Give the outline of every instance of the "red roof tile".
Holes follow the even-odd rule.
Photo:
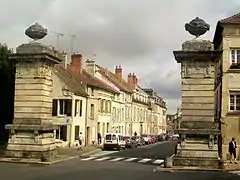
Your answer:
[[[121,90],[127,93],[133,93],[132,89],[131,88],[128,84],[124,79],[118,80],[120,79],[117,79],[114,73],[110,71],[105,68],[104,68],[99,65],[96,66],[100,69],[98,72],[107,79],[113,84],[119,88]]]
[[[86,72],[83,68],[82,73],[80,73],[75,69],[71,67],[73,66],[69,66],[68,65],[67,70],[71,76],[75,77],[78,81],[80,83],[84,83],[84,84],[98,88],[99,88],[108,92],[115,93],[120,93],[117,91],[107,84],[99,79],[95,77],[94,77]]]
[[[77,79],[72,76],[69,73],[66,69],[61,66],[63,65],[55,65],[53,70],[56,75],[62,80],[63,80],[63,81],[74,94],[86,97],[87,95],[88,97],[88,93],[86,91],[86,87],[85,85],[78,82]]]
[[[239,13],[237,14],[236,14],[227,18],[220,20],[220,23],[240,23],[240,13]]]

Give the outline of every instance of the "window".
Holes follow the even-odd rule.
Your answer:
[[[233,111],[239,111],[240,109],[240,94],[231,94],[230,97],[230,110]]]
[[[106,135],[106,140],[111,140],[112,138],[111,134],[107,134],[109,135]]]
[[[80,127],[79,126],[75,126],[75,140],[78,140],[79,131]]]
[[[79,105],[79,116],[82,117],[82,100],[80,100]]]
[[[240,63],[240,49],[232,49],[231,52],[231,61],[232,65],[234,63]]]
[[[53,99],[52,104],[52,115],[55,116],[71,116],[72,112],[72,100],[68,99]]]
[[[78,113],[78,108],[79,100],[75,100],[75,117]]]
[[[94,96],[94,90],[95,89],[91,88],[91,96]]]
[[[109,101],[105,100],[105,107],[104,112],[107,113],[108,113],[108,102]]]
[[[99,100],[101,101],[100,110],[101,114],[103,112],[104,108],[104,100],[103,99]]]
[[[116,118],[116,109],[117,108],[113,107],[113,118]]]
[[[122,117],[122,121],[124,121],[124,108],[122,108],[122,112],[121,113]]]
[[[91,104],[90,109],[90,117],[93,118],[94,118],[94,104]]]
[[[111,101],[108,101],[108,113],[111,113]]]

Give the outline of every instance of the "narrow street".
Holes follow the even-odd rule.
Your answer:
[[[164,156],[169,155],[173,152],[171,147],[175,146],[173,141],[162,142],[134,149],[124,150],[119,152],[113,151],[102,151],[87,157],[77,158],[72,160],[49,166],[16,164],[12,164],[0,163],[0,174],[4,179],[13,180],[50,180],[54,179],[63,180],[93,179],[102,180],[113,180],[111,179],[120,180],[124,179],[127,180],[144,180],[146,179],[157,180],[161,179],[172,180],[238,180],[240,176],[238,174],[214,172],[155,172],[156,167],[161,166],[161,164],[148,163],[150,159],[156,158],[160,159],[164,159]]]

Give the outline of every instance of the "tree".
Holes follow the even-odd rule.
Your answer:
[[[0,72],[3,73],[11,73],[8,71],[12,68],[11,64],[13,64],[9,62],[9,54],[10,56],[13,52],[11,48],[10,50],[6,44],[1,44],[0,42]]]
[[[7,124],[11,124],[12,123],[14,108],[14,91],[15,73],[15,69],[14,62],[13,62],[9,60],[9,56],[13,53],[12,49],[9,49],[7,45],[5,44],[0,43],[0,108],[0,143],[2,142],[6,142],[8,139],[8,133],[5,129],[5,125]]]

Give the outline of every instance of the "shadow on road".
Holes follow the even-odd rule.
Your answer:
[[[160,142],[153,144],[145,146],[132,149],[129,149],[117,152],[112,154],[112,156],[123,157],[130,157],[143,158],[160,159],[164,159],[168,156],[170,156],[175,153],[175,149],[177,142],[175,141],[166,141],[164,142]]]

